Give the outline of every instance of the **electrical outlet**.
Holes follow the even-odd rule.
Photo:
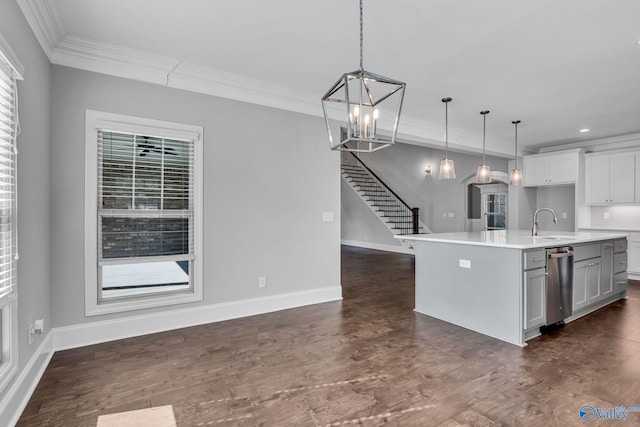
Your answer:
[[[28,345],[30,346],[33,344],[35,332],[35,328],[33,324],[30,324],[28,328]]]
[[[609,212],[603,212],[603,219],[608,219],[606,220],[610,219],[610,215]]]
[[[461,268],[465,268],[470,269],[471,267],[471,261],[469,260],[459,259],[459,267]]]
[[[448,215],[449,218],[453,218],[455,216],[454,212],[449,212]]]
[[[561,215],[562,220],[563,219],[567,219],[568,217],[568,216],[567,212],[563,212]]]
[[[35,334],[39,335],[43,334],[44,330],[44,320],[42,319],[36,319],[34,323],[34,330]]]
[[[333,222],[334,220],[334,213],[332,212],[323,212],[322,215],[322,221],[325,222]]]
[[[262,276],[258,278],[258,287],[261,288],[265,288],[266,286],[266,277],[264,276]]]

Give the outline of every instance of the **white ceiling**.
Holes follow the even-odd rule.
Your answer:
[[[517,0],[364,0],[364,69],[407,82],[407,87],[399,131],[404,137],[433,144],[433,140],[441,141],[444,133],[444,110],[440,98],[450,95],[449,121],[452,146],[481,149],[482,118],[478,111],[492,110],[487,119],[487,142],[491,152],[506,154],[513,152],[513,119],[520,119],[519,142],[530,151],[545,146],[640,132],[640,0]],[[162,63],[156,83],[164,83],[174,68],[184,76],[209,74],[230,89],[219,95],[233,97],[248,88],[260,93],[255,102],[269,104],[269,94],[280,93],[285,100],[270,104],[321,116],[320,98],[342,73],[358,69],[359,41],[358,1],[243,0],[17,0],[52,62],[119,75],[113,64],[101,63],[99,55],[87,61],[92,54],[122,46],[136,51],[125,51],[128,59],[143,58],[148,63]],[[584,127],[592,129],[587,135],[577,132]],[[84,59],[77,60],[79,49]]]

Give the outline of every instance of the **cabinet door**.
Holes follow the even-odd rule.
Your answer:
[[[627,154],[618,154],[610,156],[610,203],[633,203],[635,198],[635,158],[633,154],[625,153]]]
[[[586,307],[588,303],[587,294],[587,271],[589,267],[586,266],[591,260],[585,260],[583,261],[575,262],[573,272],[573,311]]]
[[[525,330],[544,325],[546,318],[546,279],[545,268],[528,271],[524,273],[525,289]]]
[[[609,160],[609,156],[590,156],[585,158],[585,198],[586,204],[605,204],[609,203],[610,197]]]
[[[533,186],[548,185],[548,157],[525,157],[523,161],[523,186]]]
[[[613,294],[614,286],[614,265],[613,246],[613,242],[606,242],[602,244],[601,267],[601,290],[600,295],[602,299],[609,297]]]
[[[598,301],[601,297],[601,261],[599,257],[595,259],[587,260],[587,297],[589,305]]]
[[[548,184],[559,184],[576,183],[576,171],[577,163],[575,154],[566,154],[562,155],[550,155],[548,166]]]
[[[636,241],[630,241],[628,248],[628,272],[634,274],[640,274],[640,242]]]

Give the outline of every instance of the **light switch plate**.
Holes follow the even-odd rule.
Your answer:
[[[470,269],[471,267],[471,260],[459,259],[459,267],[464,268]]]
[[[332,212],[323,212],[322,215],[322,221],[325,222],[333,222],[334,220],[334,213]]]

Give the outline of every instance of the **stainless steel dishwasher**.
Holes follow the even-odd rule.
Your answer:
[[[546,325],[548,326],[560,323],[572,314],[573,263],[573,247],[559,247],[557,248],[551,248],[546,250],[547,262],[547,295],[546,318]]]

